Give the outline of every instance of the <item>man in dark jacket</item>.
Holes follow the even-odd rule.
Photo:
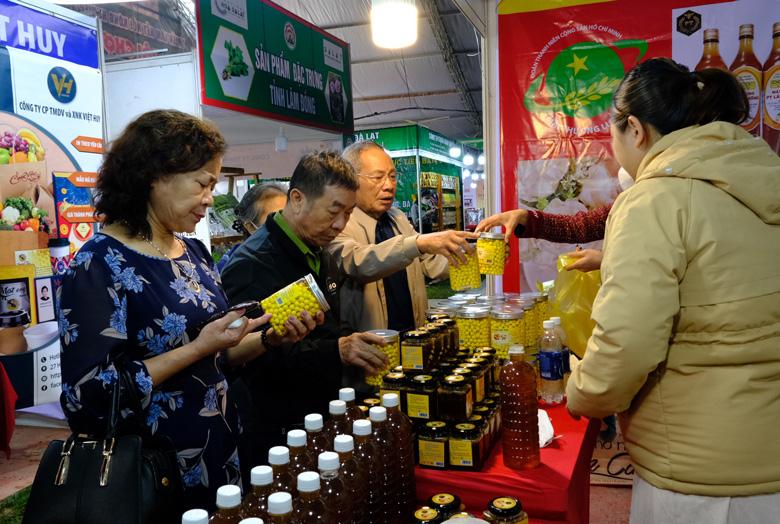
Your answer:
[[[322,248],[329,243],[344,229],[355,206],[358,182],[352,167],[335,153],[324,152],[305,155],[301,160],[291,178],[287,204],[283,210],[268,217],[266,223],[236,250],[222,274],[223,285],[232,305],[247,300],[262,300],[289,284],[309,274],[313,276],[331,306],[321,323],[302,341],[273,347],[278,337],[266,337],[264,341],[270,350],[239,371],[240,380],[248,390],[251,404],[237,395],[244,426],[242,466],[247,469],[267,462],[267,449],[275,445],[284,445],[288,429],[302,426],[305,415],[311,413],[327,414],[328,401],[338,398],[344,364],[357,366],[373,374],[384,366],[387,357],[370,344],[382,344],[380,337],[367,333],[358,333],[340,322],[338,301],[339,279],[338,266],[328,257],[323,255]]]

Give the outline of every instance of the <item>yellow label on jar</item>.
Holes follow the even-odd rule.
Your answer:
[[[423,352],[423,346],[402,345],[402,365],[404,370],[420,370],[424,369]]]
[[[419,453],[419,463],[423,465],[442,468],[446,466],[445,447],[445,442],[433,441],[420,439],[418,443]]]
[[[450,439],[449,442],[450,464],[454,466],[470,467],[474,465],[472,451],[472,442],[469,440],[458,440]]]
[[[407,413],[409,417],[415,418],[430,419],[430,409],[429,396],[409,393],[407,395]]]
[[[480,402],[484,400],[485,394],[485,385],[484,376],[476,380],[476,402]]]

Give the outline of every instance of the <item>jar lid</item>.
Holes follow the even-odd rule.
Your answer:
[[[494,307],[491,311],[491,317],[498,320],[515,320],[523,318],[524,314],[524,310],[520,308],[516,307],[500,306],[502,307]]]
[[[367,398],[363,400],[363,404],[368,407],[368,408],[381,406],[381,400],[377,398]]]
[[[458,318],[471,319],[481,319],[489,317],[489,308],[471,307],[466,307],[458,310]]]
[[[422,436],[430,438],[446,438],[449,433],[449,429],[446,423],[442,421],[429,421],[420,431]]]
[[[452,435],[472,440],[479,436],[480,431],[475,424],[469,422],[467,423],[461,423],[456,425]]]
[[[422,385],[428,385],[433,384],[435,380],[433,376],[431,375],[417,375],[412,378],[413,382],[418,383]]]
[[[522,512],[522,506],[519,500],[513,497],[504,496],[502,497],[498,497],[491,500],[488,505],[488,510],[496,516],[505,517],[514,517],[520,515]]]
[[[437,493],[430,497],[428,501],[429,506],[445,513],[449,513],[460,509],[461,501],[458,496],[450,493]]]
[[[473,408],[473,413],[476,414],[480,415],[484,417],[490,412],[490,408],[488,406],[484,405],[478,405]]]
[[[385,374],[384,381],[390,383],[399,384],[403,383],[406,379],[406,374],[397,372],[393,372],[386,375]],[[380,402],[379,406],[381,404],[381,400]]]
[[[478,347],[474,349],[474,354],[481,353],[485,353],[494,354],[497,352],[494,348],[487,346],[483,347]]]
[[[468,420],[468,422],[476,426],[476,427],[480,427],[484,426],[485,422],[485,420],[484,416],[477,414],[472,414],[467,420]]]
[[[481,239],[500,240],[504,240],[504,236],[502,233],[498,232],[484,232],[480,234],[479,238]]]
[[[472,374],[472,370],[464,367],[459,367],[454,369],[453,370],[453,374],[457,376],[463,376],[465,380],[466,379],[470,379],[473,375]]]
[[[396,330],[392,330],[386,329],[388,330],[371,330],[367,332],[378,336],[382,338],[385,343],[390,343],[398,341],[400,333]]]
[[[441,332],[443,330],[444,326],[440,324],[434,322],[425,324],[424,328],[430,332],[430,333],[437,334]]]
[[[483,404],[489,408],[492,409],[496,407],[497,403],[497,401],[493,398],[487,398],[483,400]]]
[[[461,368],[467,370],[471,372],[475,375],[482,369],[482,366],[479,364],[471,362],[467,362],[467,363],[462,364]]]
[[[451,327],[456,325],[456,321],[452,318],[448,317],[441,319],[437,321],[441,323],[448,327]]]
[[[489,361],[485,358],[476,356],[471,358],[467,359],[466,363],[473,363],[482,366],[486,365]]]
[[[418,328],[417,330],[409,331],[403,334],[403,340],[424,340],[430,335],[425,331]]]
[[[427,315],[427,319],[431,322],[441,321],[450,318],[448,314],[440,312],[441,310],[438,309],[433,312],[429,308]]]
[[[466,377],[460,374],[453,375],[449,375],[444,378],[443,386],[456,387],[462,386],[466,384]]]
[[[414,515],[416,522],[420,523],[431,522],[439,518],[439,512],[435,509],[428,507],[424,507],[415,511]]]

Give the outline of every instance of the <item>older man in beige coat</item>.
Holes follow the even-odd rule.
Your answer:
[[[382,147],[372,142],[358,142],[348,147],[343,155],[353,166],[358,174],[360,187],[357,193],[357,205],[346,227],[327,249],[338,261],[348,278],[341,291],[341,317],[360,331],[375,329],[395,329],[401,331],[413,328],[425,323],[427,300],[424,277],[439,278],[448,275],[448,261],[456,263],[464,260],[464,250],[471,249],[466,240],[476,236],[470,232],[447,231],[422,235],[416,232],[402,211],[393,207],[397,183],[397,175],[392,159]]]

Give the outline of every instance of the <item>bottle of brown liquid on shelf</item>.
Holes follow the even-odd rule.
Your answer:
[[[321,497],[325,505],[326,515],[326,521],[330,524],[348,524],[352,522],[352,502],[348,491],[343,480],[339,473],[340,463],[338,454],[333,452],[322,452],[318,458],[318,464],[321,482]]]
[[[372,407],[369,411],[369,417],[371,422],[374,441],[378,452],[384,463],[384,472],[383,517],[380,522],[391,524],[397,522],[401,504],[399,499],[400,477],[400,471],[398,451],[398,439],[391,429],[387,421],[387,410],[383,407]]]
[[[772,31],[773,43],[772,50],[763,67],[763,138],[776,153],[780,154],[780,22],[774,22]]]
[[[368,522],[373,523],[382,522],[384,511],[384,460],[373,440],[371,421],[365,419],[353,421],[353,436],[355,444],[354,454],[359,466],[367,471],[368,481],[367,507],[368,511]]]
[[[304,430],[297,429],[288,431],[287,436],[287,446],[289,450],[290,458],[290,473],[295,478],[301,473],[305,471],[314,471],[316,468],[307,448],[307,435]]]
[[[388,424],[397,439],[397,451],[399,471],[399,520],[404,523],[414,511],[416,506],[415,460],[414,439],[414,434],[412,422],[406,414],[401,411],[399,395],[393,393],[382,395],[382,403],[387,411]]]
[[[185,512],[182,516],[181,523],[184,524],[208,524],[209,518],[208,511],[201,509],[192,509]]]
[[[320,453],[332,450],[332,442],[329,442],[326,433],[324,432],[323,417],[319,414],[310,414],[305,416],[304,423],[307,436],[307,447],[309,455],[313,458],[315,465]]]
[[[209,518],[209,524],[239,524],[241,519],[240,513],[241,505],[241,491],[239,487],[235,485],[224,485],[217,489],[216,501],[217,511]]]
[[[293,514],[292,497],[288,492],[275,492],[270,495],[268,499],[268,524],[297,524]]]
[[[744,129],[755,136],[759,136],[761,131],[761,111],[762,67],[753,50],[754,28],[753,24],[743,24],[738,27],[740,44],[738,53],[730,69],[745,90],[749,104],[749,115],[741,125]]]
[[[352,388],[341,388],[339,391],[339,399],[345,402],[347,406],[347,414],[348,428],[351,429],[354,421],[365,418],[365,415],[361,409],[357,406],[356,401],[355,390]]]
[[[708,68],[717,68],[728,72],[728,68],[719,53],[719,29],[706,29],[704,32],[704,46],[702,56],[695,68],[696,71]]]
[[[312,471],[301,472],[297,477],[297,484],[298,496],[294,503],[294,518],[299,524],[304,524],[326,523],[326,510],[320,494],[321,487],[319,474]]]
[[[280,492],[295,493],[295,478],[290,471],[290,457],[288,448],[284,446],[274,446],[269,451],[268,460],[273,472],[273,492]]]
[[[348,422],[346,414],[347,412],[347,407],[345,402],[340,400],[334,400],[329,402],[329,413],[330,417],[325,425],[325,433],[331,446],[336,436],[342,434],[349,434],[351,427]]]
[[[509,348],[509,361],[502,369],[500,378],[501,384],[501,415],[503,427],[503,462],[508,468],[522,470],[534,468],[539,465],[540,458],[538,428],[537,376],[533,365],[525,360],[524,346],[514,345]]]
[[[273,471],[271,467],[263,465],[252,468],[250,473],[251,491],[245,498],[240,511],[241,517],[245,519],[251,517],[267,518],[267,500],[269,495],[274,491],[273,484]]]
[[[352,436],[343,434],[337,436],[334,440],[334,451],[339,455],[340,465],[340,474],[350,495],[353,511],[353,524],[369,524],[367,503],[368,495],[368,479],[367,475],[354,456],[354,440]]]

